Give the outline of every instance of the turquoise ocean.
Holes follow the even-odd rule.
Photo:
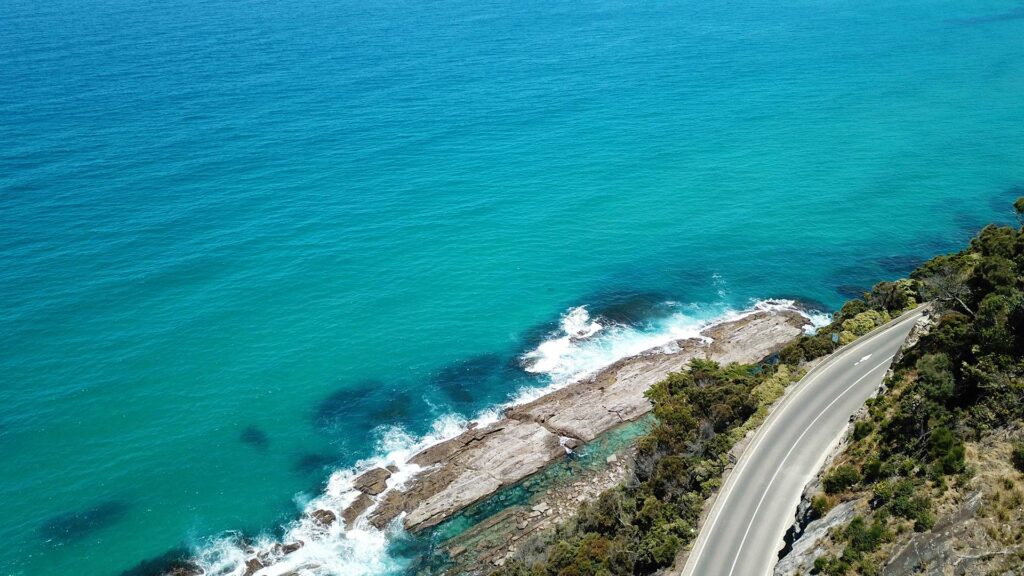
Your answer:
[[[276,538],[310,501],[333,490],[367,459],[384,458],[457,430],[490,409],[770,298],[789,298],[825,312],[879,280],[902,276],[924,258],[959,247],[986,221],[1012,221],[1010,202],[1024,193],[1024,6],[1013,0],[570,2],[268,0],[68,1],[3,0],[0,11],[0,574],[22,576],[142,574],[178,549],[202,555],[212,573],[237,574],[236,536]],[[407,542],[364,533],[358,542],[339,537],[329,552],[337,575],[401,573],[422,550]],[[580,328],[590,337],[568,340]]]

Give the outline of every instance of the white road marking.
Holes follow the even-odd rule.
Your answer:
[[[873,354],[868,354],[860,359],[860,360],[854,363],[853,366],[857,366],[863,362],[869,359],[872,355]]]
[[[800,443],[803,438],[826,412],[848,392],[876,370],[892,360],[894,356],[890,356],[872,368],[845,389],[824,408],[804,430],[790,448],[772,476],[759,501],[752,515],[736,553],[734,560],[727,575],[732,576],[751,528],[764,501],[774,482],[792,453]]]

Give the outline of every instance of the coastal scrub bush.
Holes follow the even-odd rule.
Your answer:
[[[1014,467],[1020,472],[1024,473],[1024,441],[1018,441],[1013,444],[1011,451],[1011,461]]]
[[[915,281],[908,279],[902,279],[892,282],[881,282],[875,285],[866,297],[867,303],[871,308],[884,311],[891,314],[898,314],[917,305],[917,295],[919,290]]]
[[[873,426],[871,422],[866,420],[860,420],[855,423],[853,433],[853,439],[856,441],[860,441],[869,435],[873,429]]]
[[[826,496],[820,494],[813,497],[811,501],[811,509],[814,519],[823,518],[827,513],[831,506],[829,500]]]
[[[804,351],[798,340],[788,344],[779,351],[779,361],[784,365],[796,366],[805,359]]]
[[[805,338],[801,343],[805,358],[809,360],[821,357],[833,352],[835,348],[835,344],[831,341],[831,337],[822,332],[817,335],[812,337]]]
[[[861,481],[861,475],[859,471],[852,466],[844,464],[835,468],[826,475],[823,479],[823,488],[827,494],[835,494],[843,491],[855,485]]]
[[[855,516],[843,531],[848,546],[843,556],[852,559],[859,559],[863,553],[874,551],[882,541],[885,531],[884,525],[877,520],[869,525],[862,516]]]
[[[868,333],[875,328],[892,320],[887,311],[871,309],[866,311],[862,312],[851,318],[842,322],[842,326],[843,330],[851,333],[858,337]]]
[[[845,560],[828,556],[820,556],[814,560],[814,569],[816,573],[825,576],[842,576],[848,573],[852,566]]]
[[[850,319],[863,312],[867,311],[869,308],[868,303],[861,299],[851,299],[844,304],[834,318],[837,321],[842,322],[843,320]]]
[[[963,471],[965,466],[965,448],[963,443],[951,430],[944,428],[934,430],[929,440],[929,449],[935,470],[940,474],[953,474]]]

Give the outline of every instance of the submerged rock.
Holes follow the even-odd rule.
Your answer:
[[[243,429],[239,435],[239,440],[243,443],[250,445],[260,450],[266,450],[269,446],[269,439],[266,433],[261,429],[253,424]]]
[[[122,520],[130,508],[130,504],[123,500],[108,500],[85,509],[69,512],[52,517],[46,520],[39,529],[40,535],[47,540],[57,542],[67,542],[81,539]]]

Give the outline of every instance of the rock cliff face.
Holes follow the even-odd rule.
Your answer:
[[[856,514],[859,509],[867,505],[866,500],[851,500],[838,505],[831,510],[822,518],[811,521],[805,525],[799,539],[793,544],[789,553],[779,561],[775,568],[775,575],[810,574],[813,568],[814,561],[825,552],[825,548],[820,545],[831,530],[837,527],[846,525]]]
[[[635,420],[653,409],[644,392],[671,372],[685,369],[693,358],[709,358],[721,362],[755,362],[769,355],[800,334],[807,323],[806,318],[792,311],[762,311],[709,328],[700,339],[687,339],[619,361],[591,378],[575,383],[532,402],[507,411],[505,418],[487,427],[474,429],[422,451],[411,461],[424,469],[403,486],[375,494],[370,490],[362,490],[367,497],[374,498],[367,520],[380,529],[403,513],[406,530],[417,531],[434,526],[458,511],[506,486],[523,480],[566,454],[566,448],[590,441],[619,424]],[[356,483],[380,488],[377,482],[361,478]],[[360,515],[346,509],[341,515],[347,518]],[[361,498],[352,506],[366,506],[367,501]]]

